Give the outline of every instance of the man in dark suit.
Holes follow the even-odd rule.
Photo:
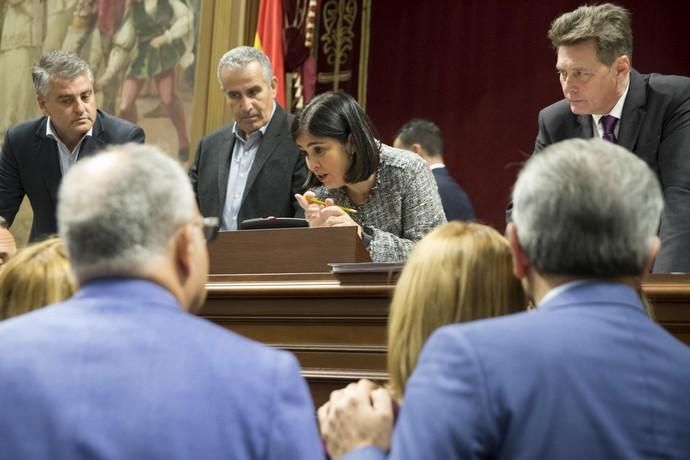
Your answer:
[[[0,214],[11,226],[24,196],[28,197],[33,209],[33,222],[30,235],[32,241],[44,235],[57,232],[56,216],[57,192],[62,177],[76,161],[92,155],[107,145],[131,142],[144,142],[144,131],[135,125],[97,110],[93,84],[93,75],[87,63],[74,54],[57,49],[43,56],[31,71],[38,103],[45,116],[18,124],[7,131],[0,159]]]
[[[632,36],[629,11],[610,3],[596,6],[583,6],[554,20],[548,35],[557,53],[556,65],[565,99],[542,110],[539,115],[539,131],[536,141],[535,152],[562,139],[600,137],[622,145],[644,160],[657,174],[664,192],[665,206],[659,231],[663,246],[653,268],[654,272],[690,272],[690,162],[688,156],[690,149],[690,78],[655,74],[643,75],[631,68]]]
[[[155,147],[130,144],[111,148],[76,165],[65,178],[59,192],[58,219],[60,236],[68,247],[72,269],[81,287],[74,298],[0,323],[0,458],[17,460],[130,459],[163,460],[214,459],[265,460],[293,459],[320,460],[324,458],[308,389],[294,355],[252,341],[193,315],[204,305],[209,261],[205,237],[210,221],[200,216],[185,170]]]
[[[277,80],[273,75],[270,62],[265,54],[255,48],[240,46],[229,51],[219,60],[218,79],[235,122],[203,138],[198,145],[196,157],[189,174],[202,214],[210,216],[219,216],[221,230],[236,230],[244,219],[272,216],[281,217],[303,216],[303,212],[293,195],[303,192],[307,174],[304,158],[295,145],[290,134],[290,117],[275,101]]]
[[[419,155],[429,166],[434,176],[447,220],[474,220],[475,216],[472,204],[466,193],[448,172],[443,161],[443,141],[440,128],[431,121],[415,118],[401,127],[394,142],[394,147],[411,151]]]
[[[427,341],[405,389],[405,399],[391,439],[392,419],[391,399],[385,389],[374,389],[366,380],[331,395],[330,401],[319,410],[322,434],[333,459],[353,449],[341,459],[584,459],[593,460],[658,458],[686,460],[690,451],[690,365],[690,349],[648,316],[640,296],[641,279],[647,274],[660,244],[656,233],[664,201],[659,183],[647,164],[620,146],[597,139],[571,139],[549,146],[542,155],[533,155],[521,172],[513,191],[513,222],[506,231],[512,248],[514,270],[537,309],[499,318],[447,326],[436,331]]]

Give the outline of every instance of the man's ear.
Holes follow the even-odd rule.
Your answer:
[[[513,262],[513,272],[516,277],[521,280],[528,276],[530,264],[529,260],[521,245],[517,231],[517,227],[513,223],[509,223],[506,230],[506,233],[510,244]]]
[[[271,84],[270,85],[273,97],[275,98],[277,95],[278,85],[278,81],[276,76],[274,75],[271,80]]]
[[[36,97],[38,105],[42,113],[46,116],[48,116],[48,113],[46,107],[46,101],[44,97],[40,95],[37,95]]]
[[[191,232],[193,230],[191,225],[185,225],[178,233],[174,241],[174,257],[177,274],[180,284],[184,286],[185,280],[191,276],[193,259],[193,240]]]
[[[614,65],[616,70],[616,74],[625,77],[629,73],[631,68],[630,61],[629,57],[626,55],[622,55],[615,59]]]
[[[661,246],[661,242],[658,236],[654,236],[650,241],[647,254],[641,275],[643,279],[651,272],[654,262],[659,251]]]
[[[409,149],[418,155],[424,157],[423,152],[423,147],[418,143],[413,143],[410,147]]]

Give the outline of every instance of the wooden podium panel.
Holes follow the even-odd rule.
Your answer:
[[[297,356],[317,407],[328,399],[330,392],[360,378],[384,381],[386,377],[386,334],[388,307],[394,284],[382,284],[378,276],[371,273],[372,283],[367,283],[364,273],[358,284],[343,284],[330,274],[288,277],[237,276],[223,280],[221,275],[208,283],[208,299],[200,315],[217,324],[265,344],[292,352]],[[679,339],[690,346],[690,275],[653,275],[643,284],[643,290],[654,306],[657,321]]]
[[[330,271],[329,263],[366,262],[370,261],[369,255],[364,247],[355,227],[330,227],[326,228],[292,228],[232,231],[218,233],[216,240],[209,245],[210,265],[210,273],[215,274],[315,273],[326,273]]]

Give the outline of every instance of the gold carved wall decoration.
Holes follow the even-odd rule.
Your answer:
[[[341,82],[349,81],[352,76],[352,70],[340,70],[347,63],[354,46],[356,21],[358,14],[358,0],[329,0],[324,3],[322,13],[323,23],[322,21],[323,31],[321,37],[323,44],[323,53],[327,60],[328,64],[332,66],[333,72],[319,73],[317,78],[319,83],[332,83],[334,92],[338,90]]]

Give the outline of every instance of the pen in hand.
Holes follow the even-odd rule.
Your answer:
[[[329,206],[328,204],[311,196],[307,195],[303,197],[305,198],[305,200],[311,203],[318,204],[324,206]],[[348,213],[356,213],[358,212],[354,209],[351,208],[335,205],[340,208],[344,211]]]

